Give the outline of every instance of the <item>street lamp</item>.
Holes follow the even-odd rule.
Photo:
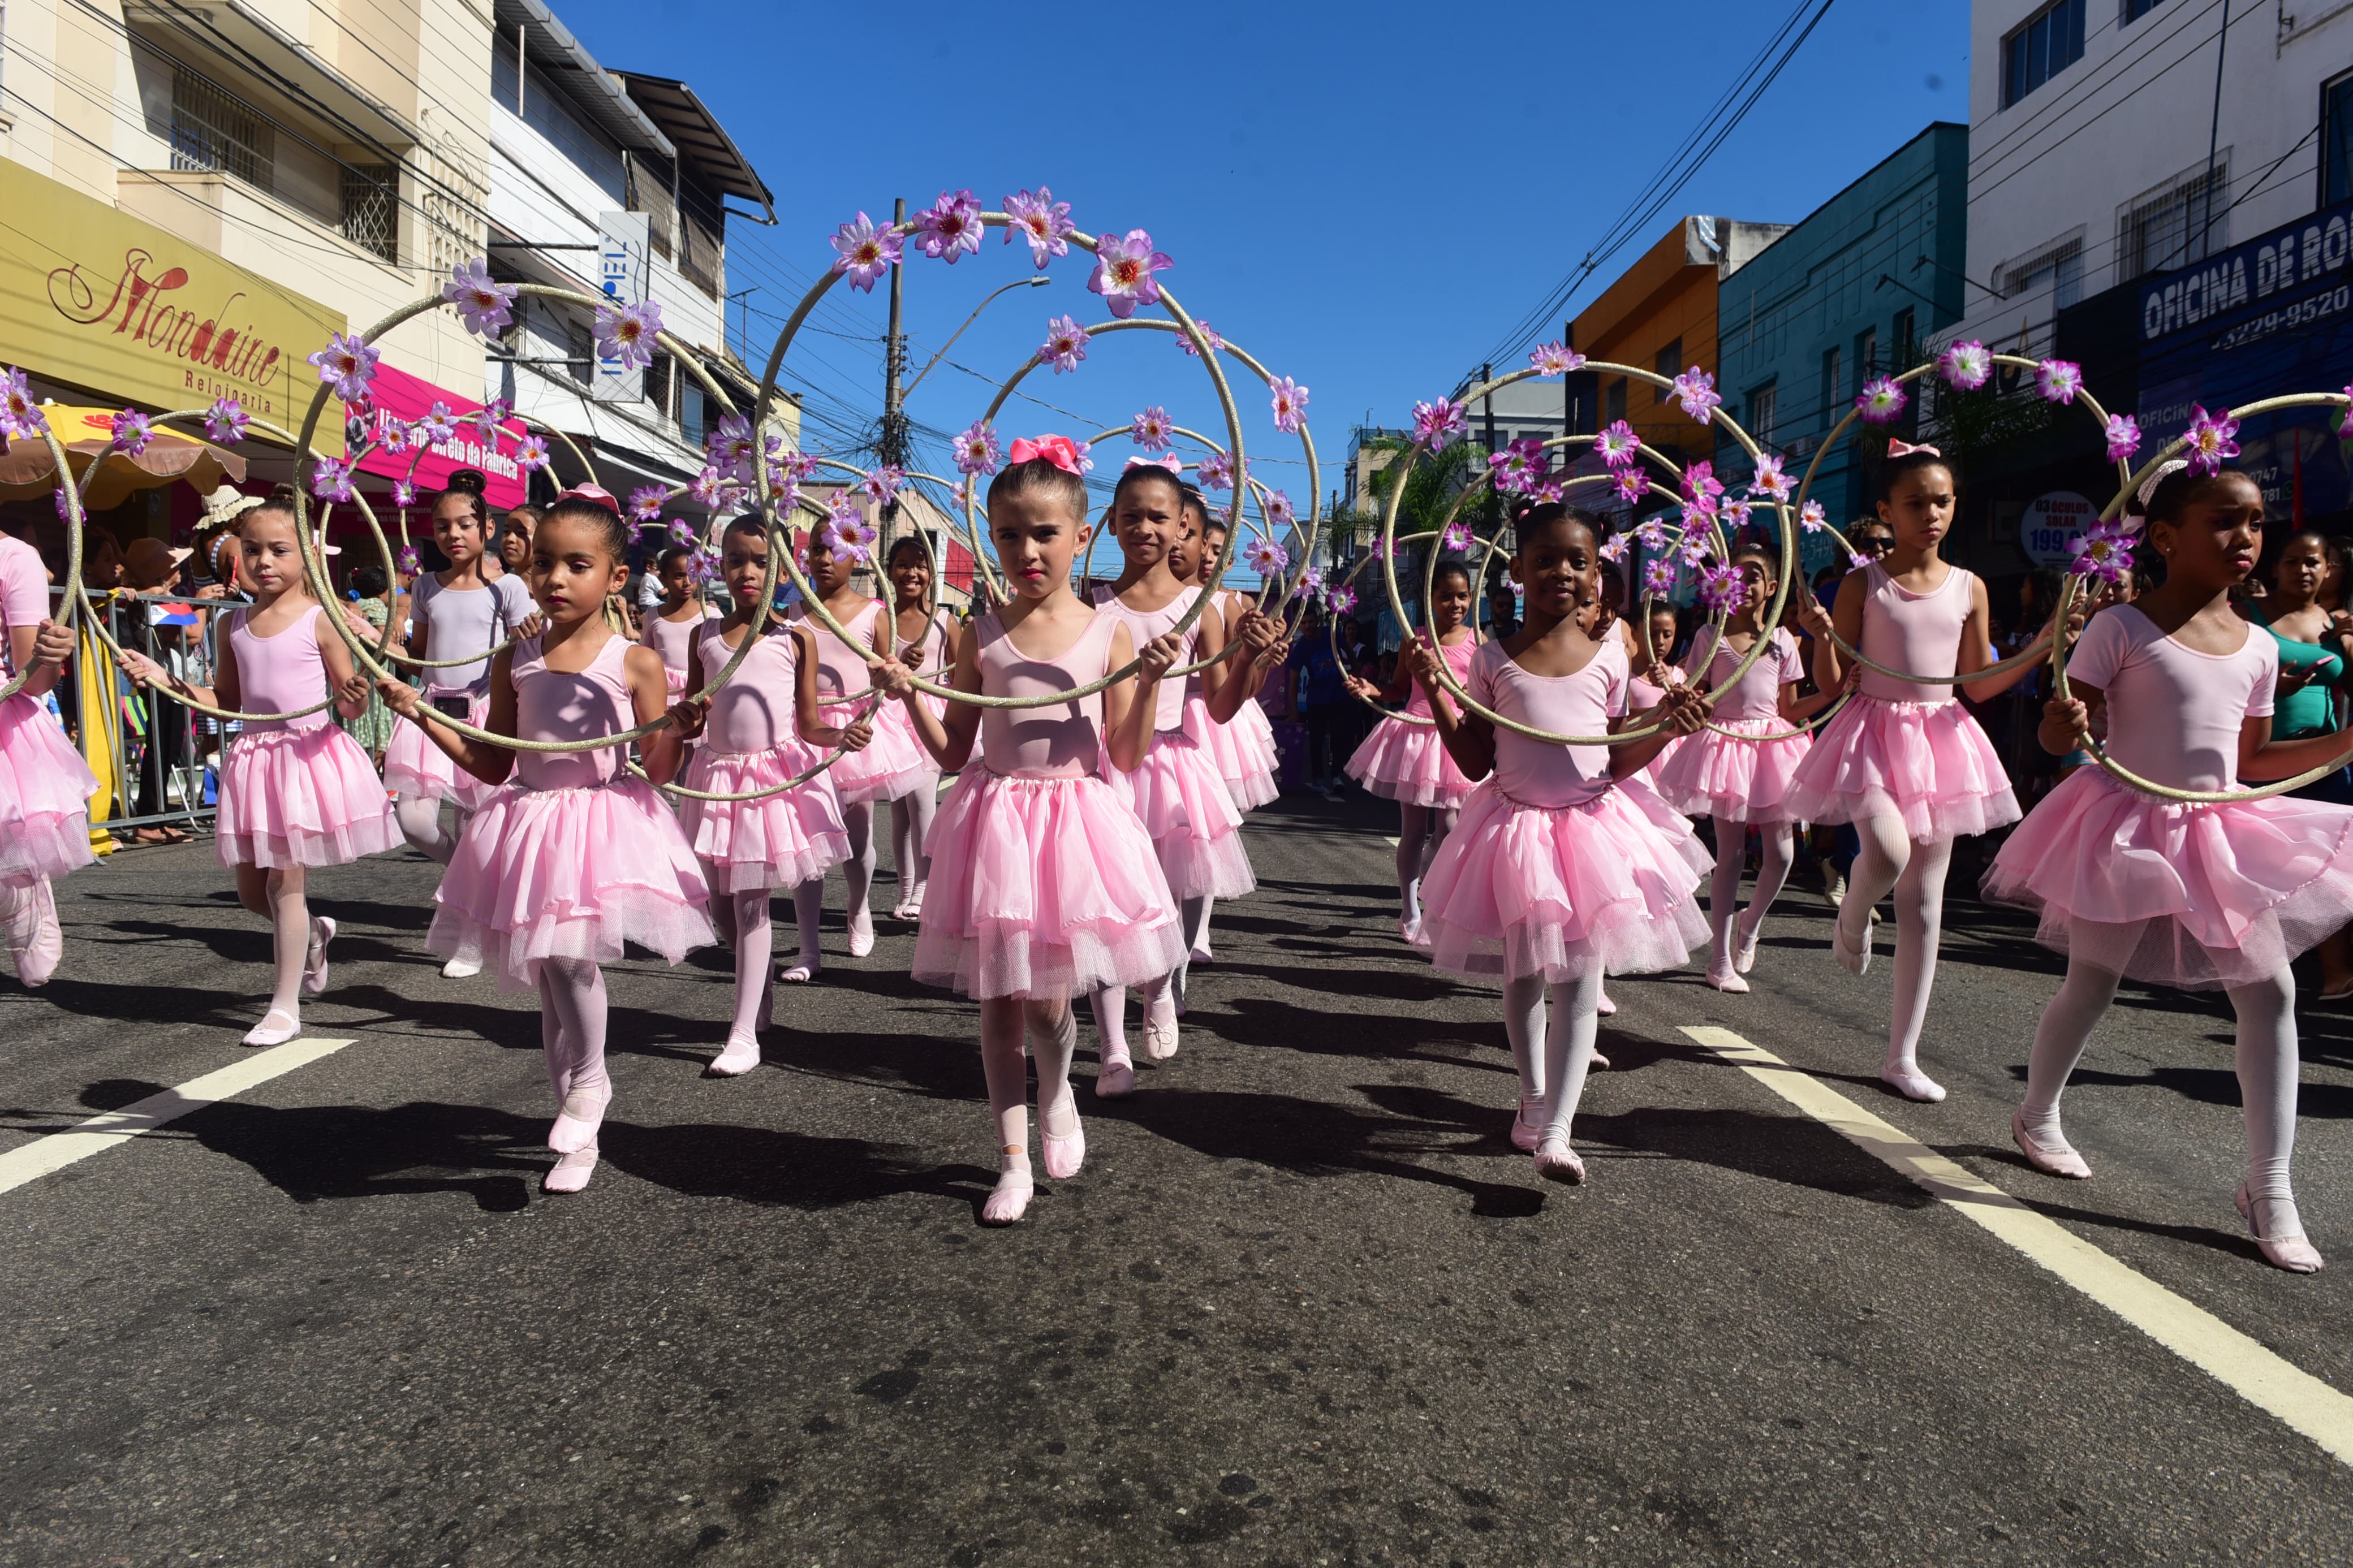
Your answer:
[[[1050,280],[1042,273],[1003,286],[988,294],[949,338],[901,395],[902,398],[912,393],[940,361],[956,340],[997,298],[1016,289],[1043,286]]]

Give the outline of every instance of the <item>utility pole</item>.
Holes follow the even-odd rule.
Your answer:
[[[1484,443],[1491,458],[1497,449],[1497,434],[1492,393],[1490,389],[1482,397]],[[1500,496],[1491,484],[1484,499],[1482,509],[1489,523],[1489,537],[1493,539],[1501,527],[1503,510]],[[1481,373],[1482,385],[1493,382],[1492,364],[1482,363]]]
[[[906,363],[906,346],[902,330],[903,266],[896,266],[891,272],[885,363],[885,403],[878,442],[878,458],[882,464],[906,468],[911,460],[907,420],[902,406],[902,381]],[[896,521],[899,508],[895,500],[882,507],[883,532],[887,546],[891,524]],[[907,213],[903,197],[894,202],[894,223],[903,224]]]

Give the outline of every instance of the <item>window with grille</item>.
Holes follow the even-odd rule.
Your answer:
[[[2047,287],[2051,291],[2053,309],[2063,309],[2077,303],[2082,297],[2083,249],[2081,238],[2072,238],[2008,268],[2004,280],[2006,295],[2015,297]]]
[[[2118,245],[2119,281],[2128,281],[2149,273],[2173,269],[2204,259],[2211,250],[2227,243],[2223,210],[2218,199],[2227,189],[2227,169],[2219,165],[2211,173],[2202,169],[2157,196],[2133,204],[2121,221]]]
[[[670,393],[675,363],[670,355],[656,353],[646,368],[643,384],[645,399],[656,413],[666,416],[670,414],[673,402]]]
[[[1821,357],[1820,400],[1826,425],[1834,424],[1840,416],[1840,407],[1843,401],[1841,353],[1840,349],[1835,347],[1823,351]]]
[[[628,209],[648,214],[651,249],[664,260],[675,259],[676,206],[669,188],[667,172],[659,160],[633,153],[628,158]]]
[[[343,165],[340,169],[340,231],[345,239],[389,262],[398,261],[398,167],[394,165]]]
[[[1859,395],[1862,383],[1878,374],[1879,369],[1876,329],[1866,330],[1857,335],[1854,342],[1855,374],[1858,382],[1854,391]]]
[[[2164,0],[2121,0],[2120,25],[2129,25],[2156,8]]]
[[[723,271],[721,245],[717,230],[706,225],[691,211],[680,212],[682,244],[679,268],[685,277],[707,294],[716,298],[720,291]]]
[[[1751,434],[1759,445],[1769,447],[1775,439],[1778,399],[1778,384],[1768,384],[1748,394],[1746,424]]]
[[[567,366],[575,380],[584,386],[589,386],[593,381],[596,368],[594,336],[586,324],[567,319],[563,323],[565,335]]]
[[[1908,308],[1896,311],[1894,321],[1892,364],[1897,372],[1911,368],[1918,360],[1918,350],[1915,310]]]
[[[226,173],[265,191],[272,188],[273,150],[270,128],[255,110],[200,77],[184,70],[174,73],[171,129],[172,168],[177,171]]]
[[[2327,83],[2322,89],[2321,163],[2322,166],[2323,205],[2332,205],[2353,198],[2353,73]]]
[[[2018,103],[2082,58],[2084,44],[2085,0],[2056,0],[2003,38],[2003,108]]]

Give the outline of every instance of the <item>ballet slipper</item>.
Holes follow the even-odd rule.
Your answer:
[[[9,919],[8,941],[20,982],[28,988],[37,988],[50,978],[62,956],[62,935],[50,884],[44,880],[23,891]]]
[[[1513,1146],[1522,1152],[1532,1152],[1536,1149],[1541,1139],[1542,1128],[1543,1096],[1521,1097],[1517,1106],[1509,1136]]]
[[[2027,1130],[2021,1108],[2013,1110],[2011,1131],[2013,1141],[2031,1167],[2053,1177],[2088,1180],[2093,1173],[2078,1152],[2068,1144],[2054,1120],[2039,1135]]]
[[[1890,1065],[1883,1067],[1879,1076],[1882,1081],[1903,1097],[1918,1102],[1934,1103],[1942,1101],[1946,1097],[1946,1090],[1915,1066],[1902,1067]]]
[[[1597,1016],[1614,1016],[1618,1010],[1618,1006],[1604,991],[1598,994],[1597,997],[1596,1011]]]
[[[1733,968],[1739,974],[1746,975],[1752,971],[1757,954],[1761,925],[1756,929],[1747,928],[1746,921],[1736,918],[1735,923],[1736,944],[1733,954]]]
[[[565,1154],[543,1177],[543,1192],[554,1194],[577,1194],[587,1186],[599,1156],[597,1146],[592,1142],[586,1147]]]
[[[575,1091],[565,1099],[548,1135],[547,1146],[559,1153],[569,1154],[593,1146],[612,1096],[609,1086],[600,1091]]]
[[[1843,927],[1842,917],[1834,915],[1831,953],[1837,963],[1851,973],[1860,976],[1868,973],[1873,956],[1873,945],[1866,927],[1866,934],[1859,942],[1850,943]]]
[[[1066,1102],[1071,1129],[1067,1134],[1056,1134],[1046,1128],[1047,1112],[1040,1109],[1039,1125],[1043,1142],[1042,1158],[1046,1173],[1050,1179],[1066,1180],[1075,1176],[1082,1168],[1086,1150],[1083,1127],[1077,1114],[1074,1098]]]
[[[1002,1155],[999,1178],[996,1187],[984,1203],[980,1216],[981,1224],[995,1226],[1008,1226],[1021,1219],[1034,1193],[1034,1184],[1025,1154],[1019,1146],[1012,1146]]]
[[[2257,1221],[2248,1185],[2243,1181],[2235,1193],[2234,1204],[2266,1260],[2276,1268],[2292,1273],[2309,1274],[2325,1268],[2325,1261],[2300,1229],[2284,1232],[2273,1237],[2264,1237]]]
[[[848,944],[849,956],[862,958],[871,953],[874,944],[873,921],[871,911],[862,910],[852,913],[848,923]]]
[[[1733,963],[1719,956],[1710,963],[1704,976],[1707,985],[1725,994],[1743,994],[1749,993],[1751,986],[1737,972]]]
[[[1563,1142],[1558,1148],[1538,1147],[1534,1156],[1536,1172],[1543,1179],[1564,1184],[1582,1184],[1586,1178],[1586,1169],[1582,1160]]]
[[[1093,1093],[1098,1098],[1116,1098],[1132,1093],[1135,1084],[1135,1075],[1131,1057],[1125,1049],[1120,1049],[1104,1055],[1094,1081]]]
[[[746,1075],[761,1064],[761,1053],[756,1039],[731,1034],[726,1041],[723,1051],[707,1065],[705,1076],[729,1078]]]
[[[1177,1054],[1179,1047],[1179,1030],[1175,1023],[1161,1025],[1147,1017],[1143,1022],[1142,1030],[1145,1051],[1147,1058],[1155,1061],[1165,1061]]]
[[[328,949],[337,931],[336,922],[330,917],[313,917],[301,984],[306,994],[316,995],[326,990],[329,972]]]
[[[301,1033],[299,1017],[281,1009],[273,1008],[265,1015],[264,1018],[243,1037],[242,1044],[256,1047],[269,1047],[283,1044],[297,1037]],[[274,1028],[272,1020],[280,1021]]]
[[[479,975],[482,966],[479,959],[458,956],[452,956],[445,963],[441,971],[442,977],[449,979],[464,979]]]
[[[1588,1070],[1599,1071],[1609,1070],[1611,1067],[1610,1059],[1596,1048],[1592,1053],[1589,1060]]]
[[[1418,948],[1426,945],[1421,925],[1418,922],[1400,916],[1398,926],[1400,939],[1408,945]]]
[[[817,982],[822,973],[821,963],[806,958],[788,966],[779,968],[773,976],[778,984],[807,984]]]

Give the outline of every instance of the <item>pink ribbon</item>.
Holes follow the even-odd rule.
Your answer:
[[[1888,458],[1894,458],[1914,454],[1921,454],[1941,458],[1941,453],[1936,446],[1925,444],[1915,445],[1906,443],[1899,439],[1890,438],[1886,454]]]
[[[1126,459],[1124,468],[1131,469],[1141,467],[1159,467],[1180,477],[1185,468],[1182,462],[1174,453],[1142,456],[1132,456]]]
[[[1069,438],[1055,435],[1045,435],[1036,438],[1016,437],[1009,447],[1009,461],[1014,464],[1035,460],[1042,460],[1075,476],[1082,473],[1075,446]]]

